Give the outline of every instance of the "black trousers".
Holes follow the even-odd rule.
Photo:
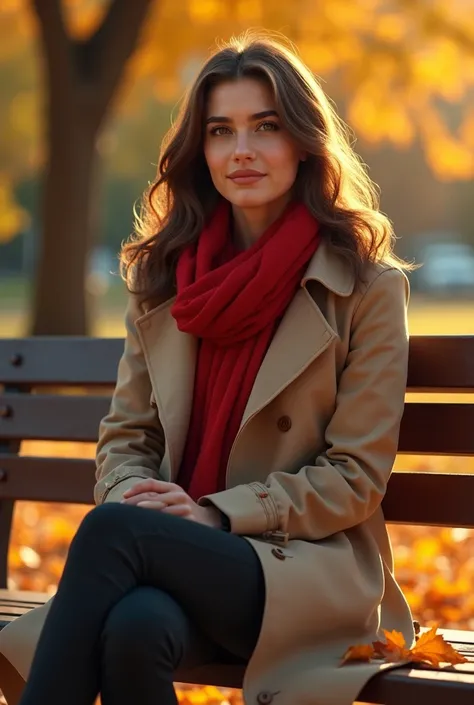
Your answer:
[[[248,660],[254,650],[261,627],[265,597],[264,578],[259,560],[251,545],[243,538],[157,511],[126,505],[112,503],[99,506],[86,515],[71,544],[67,562],[37,647],[28,681],[20,705],[92,705],[100,692],[102,705],[176,705],[173,679],[177,666],[190,667],[221,660]]]

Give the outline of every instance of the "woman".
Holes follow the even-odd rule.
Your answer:
[[[131,295],[127,318],[127,337],[110,412],[101,425],[97,459],[96,508],[85,518],[72,543],[64,573],[41,634],[21,705],[57,705],[91,705],[100,691],[103,705],[175,703],[173,680],[185,671],[212,662],[247,663],[243,693],[247,703],[351,703],[380,665],[337,668],[348,645],[378,638],[382,628],[401,630],[409,644],[414,639],[410,611],[393,576],[391,550],[380,506],[393,465],[404,402],[408,345],[406,325],[407,280],[393,252],[391,225],[377,209],[374,187],[351,150],[340,123],[317,82],[291,50],[268,38],[245,36],[215,53],[202,68],[166,141],[157,179],[148,192],[137,236],[121,254]]]

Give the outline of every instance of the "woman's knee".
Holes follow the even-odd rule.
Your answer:
[[[114,502],[95,506],[91,511],[86,514],[81,523],[78,530],[78,534],[94,534],[94,536],[100,536],[108,532],[109,529],[117,529],[125,523],[127,515],[132,507]]]
[[[154,511],[116,502],[110,502],[98,506],[92,509],[83,519],[76,534],[76,539],[92,537],[97,540],[105,539],[122,535],[126,532],[143,529],[147,530],[151,524],[154,531],[158,531],[161,524],[165,526],[177,518],[158,511]]]
[[[129,669],[132,663],[138,669],[148,664],[156,665],[160,664],[168,669],[176,668],[183,656],[189,631],[189,624],[187,616],[175,600],[165,592],[155,588],[145,586],[136,588],[118,602],[108,615],[102,633],[102,653],[105,664],[115,669],[121,665]]]
[[[106,544],[122,542],[148,520],[144,509],[115,502],[100,505],[92,509],[83,519],[80,525],[71,545],[72,551],[83,544],[87,544],[89,550],[94,546],[99,550]],[[160,523],[159,512],[155,512],[157,515],[154,519],[154,523]]]

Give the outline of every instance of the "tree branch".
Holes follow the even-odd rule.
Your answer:
[[[65,92],[72,87],[73,64],[72,59],[72,45],[65,26],[61,10],[61,0],[31,0],[31,5],[36,15],[39,24],[41,40],[46,68],[46,73],[51,93],[51,85],[54,83],[62,86]]]
[[[84,47],[88,54],[88,65],[93,66],[94,80],[99,98],[99,104],[95,107],[102,118],[115,94],[119,83],[122,77],[125,64],[134,51],[139,39],[141,29],[152,0],[112,0],[110,8],[103,22]]]

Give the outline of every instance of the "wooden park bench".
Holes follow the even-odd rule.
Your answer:
[[[87,459],[19,457],[21,440],[32,440],[96,442],[99,421],[107,412],[123,341],[117,339],[59,338],[0,339],[0,589],[7,586],[7,556],[15,500],[93,503],[94,461]],[[405,524],[474,528],[474,475],[457,474],[394,472],[383,505],[387,521]],[[359,696],[360,701],[390,705],[446,705],[471,705],[474,701],[474,631],[443,630],[444,636],[471,662],[449,670],[413,667],[396,669],[372,679]],[[474,403],[421,403],[407,400],[400,440],[400,453],[458,456],[474,455]],[[474,393],[474,341],[473,337],[414,337],[411,341],[408,392],[451,393]],[[217,665],[211,668],[176,675],[179,681],[241,688],[243,667]],[[1,590],[0,595],[0,627],[46,599],[46,594]],[[59,389],[69,388],[68,394],[59,394]]]

